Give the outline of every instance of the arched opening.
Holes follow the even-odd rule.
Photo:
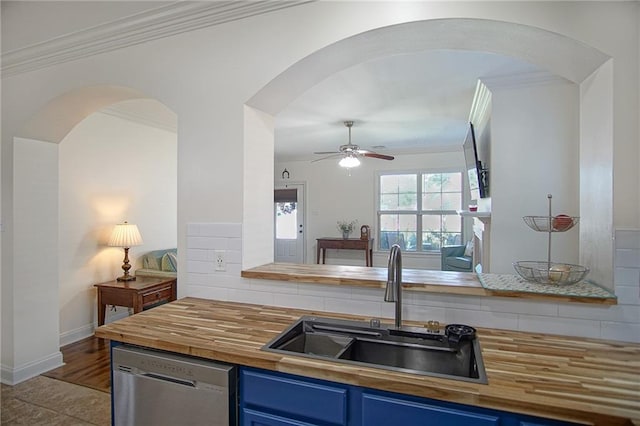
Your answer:
[[[114,280],[121,272],[123,250],[105,245],[113,226],[126,220],[137,223],[143,235],[144,245],[133,249],[130,257],[135,268],[135,260],[141,252],[163,248],[175,248],[177,243],[177,143],[175,113],[157,101],[131,88],[110,86],[93,86],[72,90],[52,100],[30,119],[14,139],[14,201],[12,239],[14,249],[12,263],[13,299],[24,305],[28,299],[29,312],[19,312],[13,303],[3,297],[3,308],[13,311],[11,329],[22,331],[2,338],[14,340],[9,347],[22,348],[39,361],[32,366],[14,368],[10,382],[18,382],[62,364],[59,346],[93,334],[96,317],[95,283]],[[39,267],[33,267],[34,258]]]
[[[598,116],[601,123],[610,123],[612,119],[611,101],[613,92],[610,58],[601,52],[580,42],[561,35],[537,28],[513,23],[474,19],[443,19],[407,23],[376,29],[339,41],[312,54],[296,63],[274,79],[248,101],[245,116],[245,211],[260,212],[260,220],[245,216],[244,235],[251,235],[251,243],[243,244],[243,267],[247,268],[270,262],[273,258],[272,229],[268,229],[270,223],[271,207],[269,195],[273,189],[266,184],[274,178],[273,165],[263,164],[274,143],[274,118],[303,93],[334,74],[363,62],[395,55],[405,55],[432,49],[457,49],[496,53],[520,59],[576,84],[579,92],[579,117]],[[598,240],[598,244],[580,245],[580,259],[597,266],[593,279],[612,288],[612,270],[611,247],[612,219],[611,178],[602,174],[597,177],[602,184],[601,190],[587,192],[584,182],[593,178],[590,173],[596,152],[605,169],[611,171],[613,137],[610,131],[596,142],[593,137],[593,125],[586,120],[579,120],[580,180],[580,206],[581,224],[580,239],[586,241]],[[609,207],[600,216],[584,207],[587,200]],[[604,102],[595,102],[595,92],[604,97]],[[596,226],[605,223],[606,227]]]

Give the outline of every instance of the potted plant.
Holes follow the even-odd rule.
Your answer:
[[[338,229],[340,230],[344,239],[348,239],[350,234],[353,232],[354,228],[357,223],[357,220],[356,220],[348,222],[346,221],[338,221],[337,224]]]

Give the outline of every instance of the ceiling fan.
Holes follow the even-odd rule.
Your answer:
[[[314,162],[340,156],[342,157],[339,163],[340,166],[347,168],[357,167],[360,163],[359,157],[367,157],[388,160],[394,160],[393,156],[381,154],[372,151],[360,149],[358,145],[352,144],[351,139],[351,129],[354,123],[353,121],[345,121],[344,124],[349,130],[349,135],[348,144],[339,146],[338,151],[322,152],[314,152],[314,154],[326,155],[329,154],[328,156],[311,161]]]

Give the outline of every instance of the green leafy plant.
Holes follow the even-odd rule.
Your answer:
[[[339,230],[343,233],[352,233],[358,221],[356,220],[348,222],[349,221],[337,221],[337,226]]]

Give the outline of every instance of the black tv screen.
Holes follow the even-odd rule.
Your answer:
[[[478,158],[478,154],[473,124],[469,122],[469,128],[464,143],[463,147],[467,177],[472,200],[477,200],[488,196],[487,191],[486,172],[483,168],[481,162]]]

